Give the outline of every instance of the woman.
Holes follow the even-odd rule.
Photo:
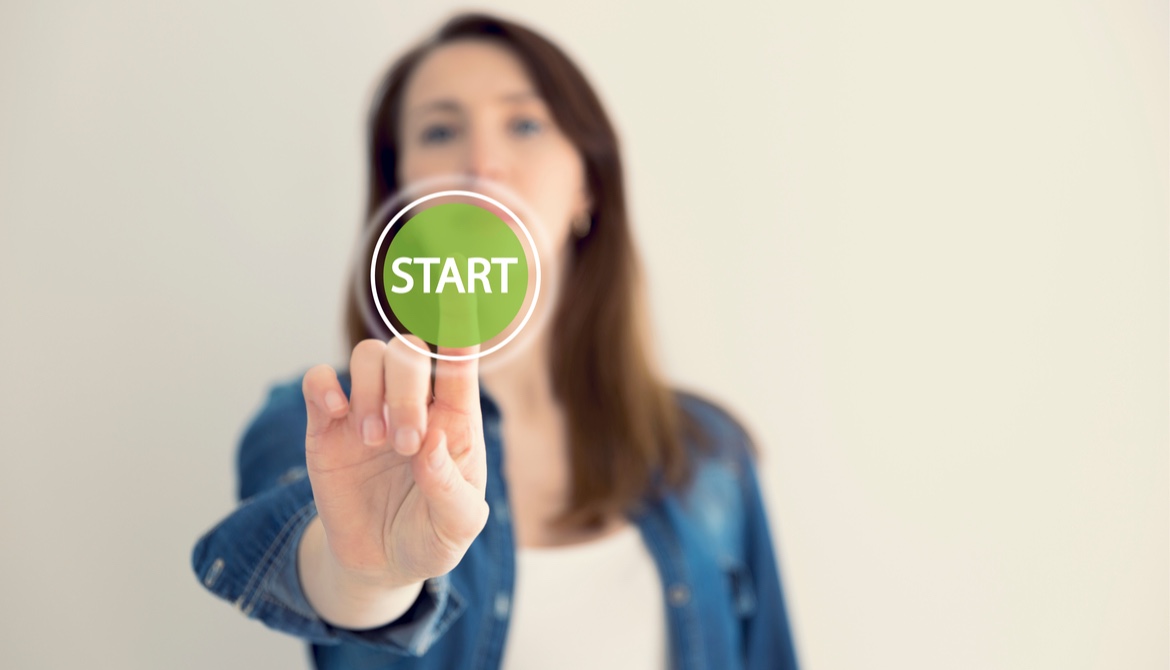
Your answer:
[[[240,507],[200,539],[193,553],[194,568],[204,586],[266,624],[308,640],[318,668],[795,668],[795,655],[749,439],[737,422],[708,402],[669,390],[653,369],[638,306],[637,269],[627,218],[617,140],[599,100],[579,70],[550,42],[522,26],[487,16],[462,14],[396,62],[379,92],[371,116],[369,215],[410,184],[453,174],[505,185],[528,204],[554,247],[560,289],[545,298],[550,322],[503,364],[480,369],[474,360],[430,362],[397,339],[372,338],[355,290],[346,315],[353,350],[347,372],[317,365],[296,381],[277,385],[243,437],[239,453]]]

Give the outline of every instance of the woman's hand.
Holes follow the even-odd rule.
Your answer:
[[[353,350],[350,365],[352,393],[348,403],[333,369],[326,365],[314,366],[304,377],[303,388],[308,414],[306,445],[307,470],[320,520],[324,529],[327,558],[352,581],[380,590],[409,586],[453,570],[486,523],[489,508],[485,500],[486,462],[476,361],[437,361],[432,397],[430,358],[410,349],[399,337],[387,344],[373,339],[360,342]],[[475,352],[473,348],[441,350],[446,354],[460,355]],[[411,340],[421,348],[427,346],[415,337]]]

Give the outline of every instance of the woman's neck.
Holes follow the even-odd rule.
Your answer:
[[[500,408],[502,414],[524,418],[556,410],[560,407],[556,400],[552,382],[548,338],[543,335],[528,343],[525,351],[517,353],[506,361],[488,370],[481,371],[480,378],[485,389]]]

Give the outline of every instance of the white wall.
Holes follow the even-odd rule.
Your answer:
[[[516,0],[497,9],[546,30],[581,60],[608,102],[625,140],[638,231],[650,273],[660,347],[673,378],[725,400],[745,418],[765,446],[764,476],[799,646],[806,668],[1155,669],[1170,664],[1168,445],[1168,29],[1165,3],[1071,0],[719,3],[700,9],[609,0],[568,4]],[[238,668],[306,666],[300,642],[265,628],[202,591],[188,565],[192,542],[232,507],[234,444],[268,384],[319,362],[343,362],[338,299],[362,200],[361,127],[374,79],[391,57],[456,6],[450,2],[118,2],[8,2],[0,6],[0,436],[7,462],[0,470],[0,667]]]

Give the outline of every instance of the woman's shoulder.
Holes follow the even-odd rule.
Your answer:
[[[755,454],[756,448],[749,432],[744,426],[744,422],[726,406],[706,395],[682,388],[674,388],[674,395],[684,422],[694,423],[706,433],[710,440],[725,450],[745,449],[749,454]]]
[[[688,389],[673,389],[679,411],[684,435],[689,446],[700,458],[704,456],[733,464],[738,467],[750,466],[758,457],[759,453],[751,434],[743,422],[725,405],[707,396]]]
[[[744,423],[724,405],[708,397],[689,391],[675,390],[685,433],[698,431],[702,434],[687,440],[693,463],[692,476],[678,497],[684,514],[703,530],[703,536],[728,564],[743,564],[749,535],[757,530],[749,520],[760,515],[761,500],[756,494],[758,451]]]

